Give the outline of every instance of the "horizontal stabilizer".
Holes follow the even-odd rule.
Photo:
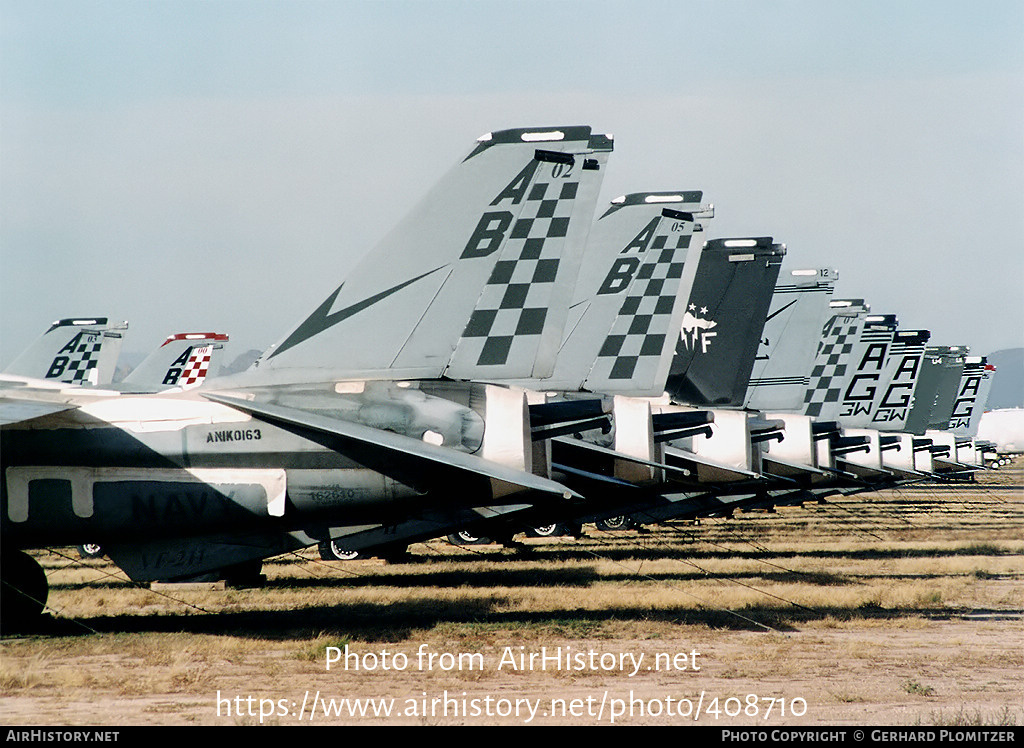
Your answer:
[[[762,466],[763,472],[771,476],[788,477],[800,477],[804,476],[815,477],[822,477],[826,475],[826,472],[809,465],[797,463],[785,460],[766,454],[762,456]]]
[[[615,477],[584,470],[560,463],[552,463],[552,468],[559,471],[566,473],[580,479],[627,488],[636,488],[635,484],[629,482]]]
[[[655,432],[680,429],[690,429],[709,424],[714,422],[714,412],[709,410],[695,410],[693,411],[675,411],[652,414],[652,427]]]
[[[748,419],[748,424],[751,434],[763,434],[785,429],[785,422],[781,419],[767,419],[752,417]]]
[[[665,460],[678,465],[689,466],[696,470],[701,482],[733,482],[761,478],[757,473],[722,464],[709,460],[689,451],[673,447],[665,446]]]
[[[676,474],[682,477],[692,477],[693,473],[689,470],[636,457],[588,442],[576,439],[564,438],[553,439],[555,446],[554,450],[556,456],[560,454],[567,456],[572,455],[575,451],[576,455],[588,455],[591,459],[595,457],[628,462],[664,470],[671,474]]]
[[[561,484],[524,471],[517,470],[465,453],[423,442],[406,436],[289,407],[251,402],[228,396],[207,394],[206,398],[251,414],[267,422],[301,435],[419,491],[450,491],[453,485],[459,485],[461,490],[481,489],[481,500],[511,492],[492,485],[494,481],[507,484],[521,490],[531,490],[570,498],[579,496]]]
[[[816,440],[831,438],[831,434],[837,434],[841,431],[841,427],[838,421],[820,421],[816,420],[811,423],[812,432]]]
[[[62,412],[76,409],[89,402],[106,399],[120,394],[112,390],[78,386],[50,380],[4,374],[0,374],[0,424],[4,425],[18,423]]]
[[[660,444],[675,440],[701,435],[711,438],[714,433],[710,425],[715,420],[713,411],[699,411],[690,411],[653,413],[651,417],[654,444]]]
[[[899,451],[901,447],[900,437],[893,435],[883,435],[885,434],[879,436],[879,447],[881,451],[888,451],[892,449]]]
[[[543,403],[530,404],[529,409],[531,426],[536,427],[548,426],[575,421],[601,417],[609,412],[610,406],[600,399],[586,399],[584,400],[565,400]]]
[[[834,436],[830,438],[830,448],[834,456],[853,452],[866,451],[871,449],[869,436]]]

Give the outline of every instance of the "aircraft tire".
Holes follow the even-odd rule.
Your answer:
[[[595,526],[602,531],[621,531],[631,529],[635,526],[631,518],[625,515],[621,515],[613,517],[609,517],[595,522]]]
[[[81,558],[99,558],[104,556],[105,552],[100,544],[92,543],[87,543],[76,547]]]
[[[535,537],[557,537],[561,535],[561,526],[556,523],[547,525],[537,526],[530,529],[529,535]]]
[[[45,606],[48,594],[48,585],[45,572],[35,559],[23,551],[4,551],[2,558],[2,588],[0,588],[0,608],[3,618],[4,631],[29,629],[39,620]]]
[[[529,535],[536,537],[576,537],[580,534],[580,530],[579,526],[573,526],[562,523],[553,523],[553,524],[534,527],[529,531]]]
[[[321,541],[318,545],[319,552],[321,560],[329,560],[338,561],[353,560],[362,557],[361,552],[356,550],[347,550],[335,540]]]
[[[474,545],[491,544],[490,538],[475,535],[469,531],[462,530],[447,536],[448,541],[454,545]]]

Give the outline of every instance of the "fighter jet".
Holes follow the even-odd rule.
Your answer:
[[[592,228],[587,242],[585,266],[577,282],[567,326],[551,378],[504,380],[504,385],[530,388],[531,438],[550,463],[550,453],[569,435],[598,428],[598,433],[611,431],[604,393],[621,391],[661,394],[686,302],[700,264],[692,258],[691,239],[703,237],[704,223],[713,216],[713,207],[700,204],[700,191],[634,193],[614,199]],[[454,540],[470,537],[458,529],[485,518],[518,515],[532,507],[527,504],[517,506],[458,508],[437,511],[388,528],[330,527],[331,541],[320,544],[323,555],[338,557],[339,542],[347,551],[344,556],[369,547],[403,550],[410,541],[451,533]]]
[[[552,470],[586,497],[586,501],[552,506],[484,506],[423,515],[392,528],[330,528],[335,548],[389,554],[414,541],[449,533],[454,542],[484,536],[505,541],[517,530],[575,526],[584,521],[604,521],[620,512],[681,500],[663,496],[667,484],[709,491],[726,483],[758,479],[757,473],[749,470],[751,421],[745,412],[722,412],[720,425],[710,412],[619,394],[614,396],[611,421],[602,429],[576,425],[551,440]],[[719,369],[721,383],[716,390],[704,387],[715,399],[740,403],[746,387],[731,387],[734,370],[750,370],[762,326],[749,323],[751,306],[763,322],[783,250],[768,238],[710,241],[701,249],[667,256],[663,240],[647,259],[633,263],[634,282],[615,284],[622,297],[618,317],[598,350],[593,366],[574,358],[572,366],[558,362],[556,370],[582,367],[584,371],[623,372],[617,380],[601,379],[601,388],[613,386],[620,392],[629,392],[631,376],[639,374],[640,387],[648,387],[648,372],[668,372],[667,361],[686,357],[676,368],[676,381],[712,382],[709,369]],[[663,341],[650,315],[657,308],[669,319],[669,303],[662,305],[656,300],[676,287],[691,289],[675,300],[705,318],[711,308],[733,339],[725,338],[717,358],[694,352],[682,333],[677,333],[664,363],[642,361],[645,335],[656,335],[659,348]],[[627,249],[636,243],[629,240],[657,214],[640,194],[623,200],[615,219],[635,228],[622,234]],[[663,262],[667,267],[685,258],[685,265],[662,281],[654,263]],[[712,419],[720,433],[695,445],[696,435],[709,433]],[[571,405],[579,400],[550,401],[550,392],[541,407]],[[745,467],[717,462],[704,455],[711,451]],[[670,283],[671,279],[690,275],[692,282]],[[612,277],[616,273],[594,270],[595,277]],[[740,454],[733,455],[719,445],[727,443]],[[597,223],[591,237],[601,236]],[[680,313],[674,326],[681,331]],[[631,331],[637,339],[631,342],[626,334]],[[648,352],[656,360],[658,347]],[[608,285],[593,283],[593,290]],[[339,557],[329,549],[324,555]]]
[[[344,522],[390,523],[432,506],[497,504],[508,501],[561,501],[575,492],[547,476],[548,466],[535,463],[525,392],[484,383],[503,378],[549,376],[553,369],[590,222],[612,140],[583,126],[500,130],[484,135],[428,195],[322,302],[245,372],[192,390],[143,395],[97,390],[86,394],[24,389],[19,399],[37,406],[31,419],[15,419],[0,431],[2,463],[3,621],[37,615],[45,603],[46,585],[37,563],[21,550],[89,541],[103,543],[111,559],[137,581],[186,577],[242,565],[316,542],[302,528]]]

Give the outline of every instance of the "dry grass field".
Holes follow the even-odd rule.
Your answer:
[[[441,540],[414,545],[407,564],[378,561],[324,562],[310,551],[266,562],[267,585],[257,589],[152,591],[132,584],[105,559],[80,561],[72,548],[38,553],[49,575],[51,620],[42,634],[3,640],[0,651],[0,716],[7,725],[252,724],[657,724],[757,725],[838,724],[1024,724],[1024,472],[1019,461],[1013,469],[983,474],[977,484],[924,486],[831,499],[826,503],[607,534],[589,527],[582,539],[526,540],[518,550],[489,546],[454,547]]]

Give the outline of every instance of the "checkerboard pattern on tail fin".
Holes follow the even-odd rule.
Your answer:
[[[585,384],[587,390],[616,394],[659,395],[664,391],[665,381],[674,351],[677,334],[695,275],[696,261],[687,273],[692,245],[702,246],[704,225],[714,213],[698,205],[662,205],[659,223],[623,297],[616,317],[601,346]]]
[[[336,378],[432,379],[437,378],[488,380],[551,375],[585,241],[612,142],[609,137],[591,133],[587,125],[546,128],[520,128],[486,133],[472,148],[376,247],[370,250],[339,287],[256,362],[251,375],[270,369],[278,370],[277,381],[322,378],[327,370]]]
[[[107,318],[69,318],[54,321],[46,332],[35,341],[4,370],[5,374],[41,379],[76,385],[106,385],[112,381],[127,323],[110,323]]]
[[[837,417],[839,400],[848,377],[849,357],[858,338],[868,308],[861,302],[852,302],[848,300],[839,300],[831,303],[834,313],[824,325],[807,392],[805,396],[805,415],[817,418],[829,419]]]

